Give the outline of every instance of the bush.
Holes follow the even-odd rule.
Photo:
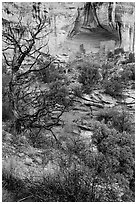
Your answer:
[[[125,60],[121,62],[122,64],[135,63],[135,53],[128,53],[128,57],[127,55]]]
[[[129,59],[128,63],[135,63],[135,53],[129,53]]]
[[[78,87],[74,87],[72,90],[75,96],[78,97],[82,97],[82,90],[80,86],[76,86]]]
[[[107,59],[114,58],[114,53],[111,51],[110,50],[107,54]]]
[[[13,114],[9,106],[9,105],[8,101],[6,104],[6,102],[2,104],[2,119],[4,122],[12,119],[13,118]]]
[[[62,67],[58,67],[54,64],[52,64],[47,67],[48,63],[49,64],[48,60],[47,62],[43,62],[43,63],[42,67],[40,66],[40,70],[42,68],[42,70],[37,73],[36,75],[39,80],[45,83],[49,83],[61,80],[63,80],[65,77]],[[43,69],[44,68],[45,66],[45,69]]]
[[[134,131],[133,117],[129,114],[129,112],[122,110],[118,110],[115,108],[108,108],[98,112],[96,118],[99,122],[104,121],[104,123],[109,125],[109,127],[114,128],[118,131],[121,132],[125,131],[129,133],[134,133],[135,129]]]
[[[35,148],[40,148],[44,149],[52,147],[54,142],[55,142],[55,139],[50,135],[48,131],[43,130],[39,131],[41,130],[34,128],[36,129],[31,130],[33,131],[27,131],[29,132],[25,135],[27,139],[26,138],[26,142],[28,139],[28,143],[34,147]]]
[[[124,133],[119,134],[116,130],[108,128],[105,124],[101,124],[100,122],[95,122],[93,127],[92,142],[89,144],[85,144],[85,140],[79,134],[75,134],[70,135],[70,131],[65,137],[64,132],[58,140],[63,141],[67,145],[62,145],[63,149],[57,149],[52,148],[51,155],[51,162],[50,167],[52,170],[52,163],[54,167],[54,171],[50,174],[43,173],[39,180],[36,181],[32,175],[25,179],[21,182],[13,178],[16,175],[8,176],[4,175],[5,187],[10,190],[12,187],[14,195],[19,199],[15,199],[16,201],[28,195],[32,195],[33,199],[38,202],[103,202],[121,201],[121,191],[125,196],[128,191],[132,193],[129,186],[129,182],[134,179],[134,175],[133,171],[134,167],[134,154],[133,156],[134,144],[133,139],[130,134]],[[126,198],[128,202],[130,198]],[[22,188],[22,184],[24,185]]]
[[[11,157],[6,161],[3,162],[2,175],[2,186],[4,190],[3,194],[3,199],[4,200],[5,198],[5,202],[8,202],[8,200],[12,199],[12,202],[18,202],[18,200],[25,197],[29,195],[29,193],[25,187],[25,181],[17,176],[16,175],[16,170],[15,172],[16,166],[14,166],[19,164],[16,164],[16,159]],[[6,198],[6,195],[4,195],[6,192],[11,196],[10,198]]]
[[[103,64],[101,68],[101,73],[104,81],[106,79],[107,81],[109,77],[110,79],[110,76],[113,74],[111,73],[115,71],[111,69],[115,68],[109,63],[105,64]]]
[[[131,80],[135,81],[135,64],[131,64],[129,65],[128,63],[127,65],[123,65],[123,71],[119,74],[121,74],[121,81],[125,81],[123,82],[126,83],[130,81]]]
[[[90,93],[95,87],[98,83],[99,79],[100,79],[99,70],[98,70],[100,66],[97,64],[84,63],[82,67],[80,69],[80,74],[78,78],[79,83],[82,83],[82,86],[83,92],[88,93]]]
[[[86,178],[85,184],[83,179],[84,175],[84,170],[82,171],[81,172],[75,169],[74,170],[63,172],[55,177],[56,178],[51,178],[47,176],[46,178],[43,178],[43,181],[40,181],[36,183],[35,182],[30,185],[30,189],[29,190],[34,197],[37,202],[82,202],[90,201],[90,192],[88,186],[89,182]],[[87,184],[86,183],[87,180]]]
[[[14,198],[13,194],[6,189],[4,188],[2,188],[2,202],[14,202]]]
[[[114,185],[113,181],[117,183],[117,186],[115,190],[119,191],[117,195],[119,194],[122,189],[123,196],[124,195],[125,195],[130,191],[132,195],[134,193],[134,189],[131,189],[129,182],[134,179],[135,156],[134,154],[135,150],[135,144],[134,137],[128,133],[125,132],[119,133],[114,129],[109,129],[106,124],[96,123],[95,127],[94,128],[92,139],[93,144],[97,146],[98,152],[98,173],[106,178],[106,181],[109,181],[111,187],[111,183],[114,189]],[[131,198],[130,196],[129,200],[129,202]]]
[[[122,98],[122,92],[124,87],[122,83],[121,82],[120,78],[118,77],[114,77],[108,80],[106,78],[103,82],[103,86],[104,90],[105,93],[110,95],[111,96],[115,98]]]

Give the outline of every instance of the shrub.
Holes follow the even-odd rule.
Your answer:
[[[9,197],[11,193],[11,198],[6,199],[5,194],[3,198],[4,200],[5,198],[7,203],[8,199],[12,199],[12,202],[16,202],[20,199],[28,195],[29,193],[25,187],[24,188],[25,184],[24,179],[21,178],[21,176],[17,176],[16,171],[17,165],[18,165],[17,161],[15,157],[11,157],[3,161],[2,170],[2,187],[4,188],[4,192],[5,190],[9,193]]]
[[[82,97],[82,91],[81,86],[76,86],[72,88],[72,90],[75,96],[78,97]]]
[[[62,67],[60,66],[57,67],[55,64],[52,64],[47,67],[48,63],[49,64],[48,60],[47,62],[43,62],[43,63],[42,67],[40,65],[40,69],[42,68],[42,69],[42,70],[37,73],[36,75],[39,80],[45,83],[50,83],[55,81],[62,80],[65,78],[65,75],[64,75]],[[44,68],[45,65],[45,69],[44,70],[43,67]]]
[[[125,60],[121,62],[122,64],[135,63],[135,53],[129,53],[128,56],[127,55]]]
[[[96,118],[97,120],[101,122],[103,120],[105,124],[107,124],[110,126],[108,127],[114,128],[118,131],[121,132],[125,131],[129,133],[134,133],[134,130],[133,117],[129,114],[130,113],[124,110],[118,110],[115,108],[108,108],[98,112]]]
[[[122,94],[123,88],[124,88],[122,83],[121,82],[120,78],[118,77],[114,77],[108,80],[106,78],[103,82],[103,86],[104,90],[105,93],[110,95],[111,96],[115,98],[122,98]]]
[[[103,64],[101,68],[101,73],[104,81],[106,78],[108,81],[108,77],[109,79],[111,75],[113,70],[112,71],[113,67],[110,63],[105,63],[107,64]]]
[[[114,51],[114,55],[124,54],[124,49],[122,48],[116,48]]]
[[[85,171],[79,171],[75,169],[73,170],[70,171],[70,173],[67,169],[66,171],[61,173],[54,178],[47,177],[42,179],[44,180],[36,183],[32,183],[32,185],[30,185],[30,191],[32,195],[34,195],[35,200],[37,200],[37,202],[73,202],[90,201],[90,192],[88,186],[89,182],[86,178],[85,184],[83,179]]]
[[[4,188],[2,188],[2,202],[14,202],[14,198],[13,194],[6,189]]]
[[[128,63],[135,63],[135,53],[129,53],[129,59]]]
[[[96,64],[85,63],[80,69],[80,74],[78,78],[79,83],[82,83],[82,86],[83,92],[88,93],[90,93],[94,88],[97,84],[100,78],[99,72],[98,68],[99,70],[99,66],[100,65]]]
[[[31,130],[33,131],[28,131],[28,134],[27,132],[26,137],[28,141],[29,144],[36,148],[45,148],[43,149],[47,148],[52,147],[54,142],[55,142],[53,137],[49,134],[50,133],[44,130],[43,130],[39,131],[41,130],[34,128],[36,129]]]
[[[111,51],[110,50],[107,54],[107,58],[110,59],[110,58],[114,58],[114,53]]]
[[[125,82],[126,83],[130,81],[131,80],[135,81],[135,64],[131,64],[129,65],[128,63],[127,65],[123,65],[123,71],[121,73],[121,80]]]
[[[96,123],[95,127],[94,128],[92,139],[93,144],[97,146],[98,152],[98,173],[106,178],[106,181],[109,181],[110,186],[114,189],[114,184],[116,181],[117,185],[117,186],[115,190],[119,191],[117,195],[119,194],[122,189],[123,196],[124,195],[125,195],[130,191],[132,195],[134,191],[135,190],[130,188],[129,182],[133,179],[134,181],[134,172],[135,162],[134,158],[135,144],[134,137],[128,133],[125,132],[119,133],[114,129],[109,129],[106,124]],[[131,198],[132,197],[128,198],[130,200]]]
[[[78,133],[76,137],[73,133],[72,135],[67,134],[65,139],[64,132],[62,135],[62,139],[66,144],[65,149],[52,149],[51,157],[52,159],[51,163],[51,167],[53,163],[55,169],[54,173],[47,174],[43,172],[42,177],[38,180],[32,179],[33,175],[27,179],[22,182],[18,182],[14,177],[9,176],[10,180],[5,180],[8,178],[4,178],[4,179],[9,190],[12,186],[13,192],[17,196],[18,200],[28,195],[32,195],[35,201],[40,202],[107,202],[122,201],[121,193],[123,193],[125,196],[127,192],[132,193],[129,186],[129,182],[134,179],[134,157],[133,153],[134,145],[133,139],[130,134],[125,133],[117,133],[117,131],[113,129],[108,128],[107,125],[96,122],[93,127],[92,142],[89,144],[85,145],[85,141]],[[128,202],[130,198],[125,197]],[[55,166],[59,166],[58,171]],[[22,188],[22,183],[26,186]],[[12,179],[12,183],[8,183],[11,181]]]

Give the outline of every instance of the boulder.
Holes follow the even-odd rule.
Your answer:
[[[29,166],[31,166],[31,165],[33,162],[31,158],[27,157],[25,160],[25,164]]]
[[[24,157],[26,155],[23,153],[18,153],[19,158],[20,157]]]

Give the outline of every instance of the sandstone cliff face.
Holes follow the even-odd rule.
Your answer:
[[[85,3],[76,3],[78,2],[72,3],[63,3],[58,6],[59,4],[58,2],[55,9],[55,3],[51,4],[53,5],[51,17],[53,30],[54,30],[54,41],[57,49],[58,45],[65,41],[66,38],[68,33],[72,28],[73,22],[75,21],[77,14],[77,9],[78,7],[83,8],[84,4]],[[122,24],[121,31],[122,36],[122,40],[121,47],[123,47],[125,51],[134,51],[135,37],[135,3],[133,2],[117,2],[119,3],[114,3],[113,8],[113,19],[114,27],[116,27],[116,20],[117,20],[115,16],[119,19]],[[108,17],[108,3],[104,3],[97,9],[97,13],[100,23],[106,27],[111,33],[116,35],[119,38],[118,30],[110,28],[109,26]],[[81,21],[83,20],[81,14]],[[52,44],[51,42],[51,46],[52,48]]]
[[[73,28],[74,22],[77,16],[77,9],[78,7],[82,9],[84,7],[84,3],[82,2],[41,2],[40,6],[42,10],[45,9],[47,10],[50,21],[50,25],[49,25],[52,32],[49,36],[47,36],[48,40],[49,50],[51,54],[55,55],[60,49],[63,45],[65,47],[67,36],[69,32]],[[121,46],[123,47],[125,51],[134,51],[135,31],[135,3],[133,2],[119,2],[114,5],[114,13],[113,15],[117,14],[121,20],[122,24],[121,33],[122,31],[122,42]],[[3,17],[5,17],[16,22],[17,18],[16,14],[20,12],[21,11],[24,15],[24,21],[27,21],[28,18],[30,18],[30,13],[32,9],[32,3],[27,3],[20,2],[16,3],[12,3],[8,4],[9,9],[10,9],[13,14],[7,15],[3,12]],[[108,3],[102,3],[104,4],[98,8],[100,9],[97,9],[97,13],[99,20],[102,25],[106,26],[109,31],[113,34],[116,34],[117,38],[118,36],[118,32],[116,29],[114,30],[108,26]],[[4,2],[3,5],[5,4]],[[88,31],[83,31],[86,32]],[[89,38],[88,41],[90,40]]]
[[[114,16],[116,15],[119,20],[121,21],[122,25],[122,43],[121,47],[123,47],[125,51],[134,51],[135,31],[135,3],[133,2],[119,2],[114,5],[115,6],[114,11]],[[109,4],[105,3],[100,8],[97,13],[98,13],[99,21],[100,19],[101,24],[106,25],[108,25],[108,5]],[[114,19],[113,19],[114,21],[116,20]],[[112,32],[114,32],[113,29]]]
[[[122,16],[123,27],[122,38],[123,36],[122,47],[125,49],[123,50],[130,51],[134,51],[135,47],[135,6],[134,8],[135,4],[133,3],[134,4],[130,3],[132,4],[126,3],[128,4],[124,6],[125,11]]]

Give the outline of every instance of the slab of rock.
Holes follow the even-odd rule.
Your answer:
[[[90,95],[84,94],[83,95],[83,99],[90,101],[91,101]]]
[[[90,137],[94,134],[90,131],[86,131],[82,130],[81,131],[80,135],[85,144],[88,145],[92,142],[92,138]]]
[[[23,153],[18,153],[19,158],[20,157],[24,157],[26,155]]]
[[[31,158],[27,157],[25,160],[25,164],[30,166],[33,162]]]
[[[92,92],[91,97],[96,101],[100,101],[99,94],[93,93]]]
[[[135,99],[129,97],[125,99],[125,102],[128,104],[135,104]]]
[[[112,104],[114,107],[116,104],[117,100],[106,94],[100,94],[101,99],[104,103],[105,102],[109,104]]]

